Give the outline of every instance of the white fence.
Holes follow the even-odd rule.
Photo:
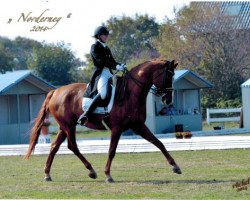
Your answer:
[[[233,108],[217,109],[213,109],[207,108],[207,123],[210,124],[212,122],[221,122],[240,121],[240,116],[241,108]],[[210,114],[215,114],[217,113],[239,113],[239,116],[235,117],[225,117],[217,118],[215,117],[211,118]]]
[[[194,137],[190,139],[186,139],[164,138],[160,139],[161,141],[169,151],[199,150],[224,149],[236,149],[234,148],[245,149],[250,148],[250,136],[211,136],[209,137]],[[122,153],[147,152],[156,152],[160,150],[154,146],[154,145],[143,139],[120,139],[117,149],[117,152]],[[83,154],[104,153],[108,153],[109,148],[110,140],[83,140],[77,142],[79,149]],[[27,152],[28,145],[0,145],[0,156],[4,156],[23,155]],[[39,155],[49,154],[51,146],[50,144],[38,144],[35,149],[34,154]],[[72,154],[72,151],[69,150],[67,146],[67,142],[64,142],[59,149],[58,154]]]

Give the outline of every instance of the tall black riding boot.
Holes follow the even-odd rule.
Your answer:
[[[94,97],[92,102],[88,108],[79,118],[77,122],[77,123],[81,125],[85,125],[87,121],[90,114],[94,111],[97,106],[98,100],[101,99],[101,95],[99,93]]]

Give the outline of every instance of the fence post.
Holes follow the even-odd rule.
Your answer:
[[[206,109],[207,119],[207,124],[210,125],[210,117],[209,108]]]

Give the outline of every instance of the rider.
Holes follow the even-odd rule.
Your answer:
[[[121,64],[115,61],[110,50],[106,44],[106,42],[108,39],[109,34],[109,30],[104,26],[100,26],[98,27],[97,27],[94,33],[94,38],[95,36],[96,41],[91,47],[91,52],[90,52],[94,65],[94,67],[92,75],[90,81],[90,85],[91,91],[93,91],[95,86],[96,81],[97,83],[97,88],[98,94],[94,97],[92,102],[88,109],[82,114],[78,120],[78,124],[84,125],[86,122],[89,116],[93,111],[96,107],[98,105],[96,105],[99,99],[103,99],[104,100],[107,94],[107,86],[109,78],[113,77],[112,69],[122,71],[126,68],[127,68],[125,64]]]

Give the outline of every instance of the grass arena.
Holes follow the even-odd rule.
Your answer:
[[[249,199],[250,192],[249,188],[250,168],[250,149],[233,149],[229,150],[180,151],[171,152],[182,168],[182,175],[173,174],[171,169],[167,164],[163,156],[160,152],[146,153],[118,153],[114,161],[113,170],[113,175],[117,181],[113,184],[105,183],[104,166],[107,158],[107,154],[86,154],[86,158],[90,161],[97,171],[98,176],[95,180],[88,178],[87,171],[80,161],[73,155],[56,155],[52,169],[53,178],[53,182],[43,182],[43,166],[48,155],[33,155],[29,161],[24,160],[22,156],[4,156],[0,157],[1,166],[0,191],[0,198],[3,199],[40,199],[72,199],[140,199],[145,198],[154,199],[158,198],[171,199]]]

